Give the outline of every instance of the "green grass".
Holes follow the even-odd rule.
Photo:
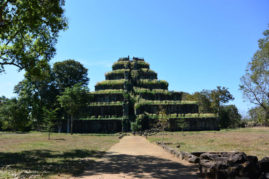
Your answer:
[[[100,118],[93,116],[91,116],[87,118],[80,118],[80,120],[120,120],[121,121],[125,118],[121,117],[115,117],[107,116],[109,117],[105,116],[106,117],[102,116],[98,117]]]
[[[117,90],[113,89],[109,89],[105,90],[101,90],[92,92],[89,94],[121,94],[125,91],[122,89],[115,89]]]
[[[123,101],[114,101],[110,102],[94,102],[90,103],[89,107],[90,106],[119,106],[123,105]]]
[[[174,148],[179,145],[181,146],[178,150],[189,152],[210,152],[214,151],[218,152],[223,151],[240,151],[244,152],[248,155],[254,155],[261,159],[266,156],[269,156],[269,128],[248,128],[232,129],[217,131],[209,131],[187,132],[164,132],[164,142],[171,143],[170,146]],[[151,142],[162,141],[162,134],[158,134],[154,136],[149,136],[148,138]]]
[[[126,82],[129,82],[127,80],[123,79],[119,80],[105,80],[97,83],[96,86],[101,85],[105,85],[103,86],[108,85],[123,85],[125,81]]]
[[[171,94],[171,92],[167,90],[163,89],[151,89],[151,90],[147,88],[143,88],[135,87],[134,88],[135,93],[154,93],[152,94],[157,93]]]
[[[68,134],[59,134],[53,133],[50,141],[47,138],[47,133],[34,132],[22,134],[10,133],[6,133],[0,132],[0,178],[46,178],[61,174],[68,175],[68,176],[81,174],[86,168],[94,164],[95,160],[102,157],[107,149],[108,149],[114,144],[118,142],[118,137],[115,135],[94,134],[88,135],[76,134],[72,135]]]
[[[140,79],[138,83],[141,85],[159,85],[168,87],[168,82],[164,80],[152,80],[142,79],[141,81]]]
[[[171,100],[165,100],[161,101],[157,100],[148,100],[140,99],[135,105],[135,107],[136,109],[142,106],[149,105],[176,105],[191,104],[197,104],[197,102],[195,101],[181,101],[177,100],[179,101]]]
[[[127,65],[131,62],[129,61],[118,61],[116,62],[112,65],[113,70],[114,69],[120,69],[127,68]]]
[[[135,62],[133,61],[118,61],[116,62],[112,65],[113,70],[114,69],[122,69],[127,68],[127,65],[130,64],[134,67]],[[149,64],[147,62],[143,61],[139,61],[141,60],[137,61],[136,61],[138,68],[149,68]]]
[[[129,69],[117,69],[119,70],[114,70],[110,72],[108,72],[105,74],[106,76],[110,75],[119,74],[123,74],[121,73],[125,74],[123,73],[130,71]]]
[[[172,95],[172,92],[168,91],[169,90],[156,89],[152,89],[152,90],[144,88],[136,88],[135,86],[134,90],[136,94],[143,94],[141,93],[146,94],[161,94],[168,95]]]
[[[164,119],[171,118],[180,118],[178,119],[185,118],[213,118],[217,117],[217,115],[213,113],[189,113],[185,114],[169,114],[165,115],[151,114],[147,114],[147,116],[151,119],[155,119],[166,118]]]
[[[135,63],[137,63],[137,64],[140,69],[143,68],[147,68],[148,70],[149,66],[149,63],[148,63],[144,61],[131,61],[132,66],[134,66]]]

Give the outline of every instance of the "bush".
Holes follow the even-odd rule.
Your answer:
[[[235,128],[240,126],[241,120],[241,116],[238,111],[238,110],[235,105],[229,105],[225,106],[221,106],[220,111],[219,118],[220,128]]]
[[[7,130],[18,131],[26,132],[31,130],[31,122],[29,119],[28,112],[26,106],[18,101],[16,98],[8,100],[0,106],[0,119],[1,125],[3,130]]]

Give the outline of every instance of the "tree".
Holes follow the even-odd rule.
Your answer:
[[[64,60],[66,61],[58,62],[54,63],[52,71],[52,73],[56,89],[57,90],[59,94],[65,91],[66,88],[71,88],[75,85],[79,83],[83,86],[86,87],[88,83],[89,79],[87,76],[88,75],[88,71],[80,62],[73,60]],[[67,125],[67,130],[69,131],[70,126],[69,125],[70,123],[68,118]],[[66,118],[66,115],[64,111],[62,111],[62,116],[65,116]]]
[[[64,91],[57,99],[62,107],[63,107],[66,113],[70,115],[71,121],[71,135],[73,132],[73,121],[77,118],[83,113],[85,108],[89,103],[90,96],[89,95],[89,90],[87,87],[83,86],[80,84],[76,84],[72,87],[67,87]]]
[[[265,30],[263,34],[264,34],[265,37],[259,40],[258,43],[259,48],[254,55],[251,61],[248,65],[246,71],[245,75],[241,77],[241,81],[240,88],[243,92],[244,95],[250,102],[259,106],[265,111],[265,121],[266,119],[269,123],[269,30]]]
[[[53,66],[53,73],[55,80],[56,85],[58,90],[61,92],[62,92],[68,87],[72,87],[76,84],[79,83],[83,86],[85,86],[88,84],[89,78],[87,77],[88,73],[88,71],[80,62],[73,60],[67,60],[60,62],[56,62]]]
[[[41,66],[52,58],[55,54],[55,44],[56,44],[59,31],[63,30],[67,28],[67,22],[63,14],[64,12],[63,5],[64,7],[64,0],[38,0],[34,1],[28,0],[1,0],[0,9],[0,73],[5,71],[5,66],[10,65],[16,66],[20,70],[24,69],[32,74],[39,75],[41,68],[38,68]]]
[[[23,80],[16,85],[14,89],[14,92],[18,94],[20,102],[27,106],[28,112],[30,116],[29,117],[33,124],[34,128],[35,129],[40,130],[44,127],[46,127],[46,126],[43,116],[43,112],[44,112],[43,108],[49,108],[52,106],[57,106],[57,101],[56,97],[59,93],[56,89],[54,82],[53,76],[50,67],[47,63],[47,67],[43,69],[43,73],[42,78],[36,78],[31,75],[27,72],[26,72],[24,80]]]
[[[219,120],[220,128],[235,128],[240,126],[241,118],[242,118],[238,111],[237,107],[234,105],[225,105],[227,106],[222,106],[220,107],[220,111]]]
[[[217,89],[211,90],[203,90],[200,92],[196,92],[193,94],[183,93],[183,100],[193,100],[198,102],[199,108],[199,112],[204,113],[209,113],[214,112],[219,114],[220,108],[221,105],[230,101],[231,100],[235,99],[229,91],[228,88],[224,87],[217,86]]]
[[[3,96],[1,97],[0,98],[0,106],[5,103],[5,102],[9,99],[4,96]]]
[[[45,107],[43,107],[44,115],[44,119],[47,125],[45,126],[47,126],[48,134],[48,140],[50,140],[50,134],[52,129],[55,124],[55,122],[57,119],[57,112],[59,109],[60,108],[48,109]]]
[[[31,123],[28,117],[28,112],[25,106],[19,101],[15,98],[11,99],[9,99],[4,102],[0,107],[0,121],[2,125],[2,129],[6,130],[21,131],[29,131],[31,128]]]
[[[211,99],[211,106],[215,113],[220,114],[220,110],[221,104],[223,104],[229,102],[230,100],[234,100],[234,98],[230,92],[229,93],[228,88],[224,87],[217,86],[217,89],[211,91],[210,95]]]
[[[183,96],[183,100],[190,100],[197,101],[199,106],[199,112],[202,113],[208,113],[213,112],[213,110],[211,104],[211,99],[210,94],[211,96],[211,91],[209,90],[203,90],[200,92],[195,92],[195,93],[191,95],[192,94],[184,93]]]
[[[164,137],[164,133],[165,129],[169,127],[169,118],[167,117],[167,113],[165,109],[160,106],[159,109],[159,115],[160,117],[158,119],[158,124],[157,124],[162,132],[163,132],[162,135],[162,142],[163,144]]]
[[[260,106],[257,106],[253,108],[248,111],[249,117],[250,115],[250,120],[256,123],[256,124],[263,125],[267,125],[267,126],[269,125],[269,121],[267,120],[266,119],[266,113],[264,109]]]
[[[42,77],[37,77],[32,75],[28,72],[25,73],[25,78],[15,86],[14,90],[18,95],[20,100],[27,108],[30,115],[29,117],[33,123],[34,129],[40,130],[46,128],[47,130],[48,126],[44,117],[45,112],[42,108],[51,109],[51,105],[59,109],[57,112],[58,116],[57,120],[53,121],[58,124],[58,131],[60,131],[62,125],[61,123],[63,118],[66,114],[63,109],[58,102],[57,97],[59,95],[64,91],[66,87],[73,87],[77,83],[81,82],[85,87],[88,82],[87,69],[82,66],[79,62],[72,60],[67,60],[62,62],[58,62],[54,64],[53,70],[48,63],[42,67]]]

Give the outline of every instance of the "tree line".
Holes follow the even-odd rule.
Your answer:
[[[233,128],[243,126],[242,116],[240,115],[238,110],[236,106],[234,105],[224,105],[230,101],[234,100],[233,96],[226,87],[217,86],[217,88],[213,90],[203,90],[200,92],[196,92],[192,94],[187,93],[183,93],[183,100],[193,100],[198,102],[199,108],[199,113],[213,113],[217,114],[219,121],[219,127],[222,128]]]
[[[50,131],[52,127],[57,126],[60,131],[63,120],[68,120],[68,131],[72,132],[72,123],[75,118],[86,113],[88,104],[90,100],[88,85],[89,80],[88,75],[88,71],[80,62],[73,60],[66,60],[64,61],[54,63],[52,69],[48,64],[43,71],[44,74],[41,79],[40,77],[36,78],[26,72],[23,80],[18,83],[14,88],[14,92],[19,96],[16,98],[8,99],[4,97],[0,97],[0,118],[1,128],[4,130],[22,131],[35,130],[46,130]]]

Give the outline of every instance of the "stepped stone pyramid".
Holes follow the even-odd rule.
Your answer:
[[[214,130],[218,128],[217,118],[216,118],[215,114],[203,114],[199,113],[199,108],[197,102],[193,101],[182,101],[182,92],[168,91],[168,83],[163,80],[158,80],[157,73],[150,69],[150,65],[142,59],[134,57],[131,60],[128,56],[127,58],[121,58],[113,64],[112,71],[105,74],[106,80],[96,84],[95,91],[91,93],[92,97],[92,101],[89,107],[89,115],[74,124],[75,131],[80,132],[109,132],[130,131],[130,124],[139,118],[143,118],[142,127],[143,130],[151,128],[159,119],[164,117],[169,119],[169,126],[168,130],[180,130],[183,128],[186,130]]]

